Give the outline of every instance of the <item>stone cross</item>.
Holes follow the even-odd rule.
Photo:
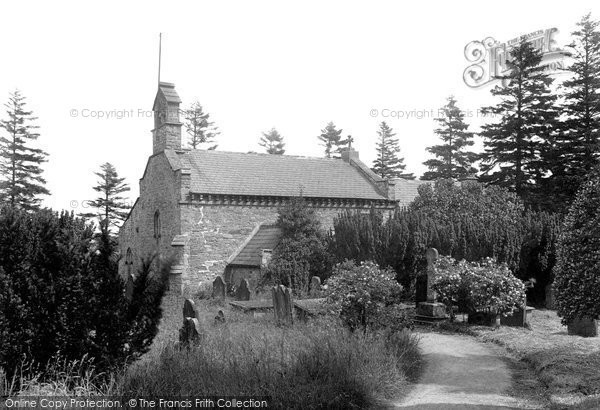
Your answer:
[[[428,248],[426,252],[427,266],[427,302],[436,302],[436,292],[434,291],[432,286],[436,275],[436,268],[435,264],[438,258],[438,251],[434,248]]]
[[[277,325],[284,324],[293,324],[293,315],[292,317],[293,307],[292,294],[291,289],[286,287],[282,285],[272,287],[273,309],[275,318]]]
[[[221,276],[217,276],[213,282],[212,298],[219,298],[224,300],[225,298],[226,287],[222,277]]]
[[[184,302],[183,309],[183,319],[185,324],[186,319],[189,318],[196,318],[198,317],[195,309],[195,305],[194,301],[190,299],[186,299]]]
[[[250,300],[250,292],[248,283],[247,279],[243,278],[241,281],[239,286],[236,291],[236,300],[242,301],[246,301]]]

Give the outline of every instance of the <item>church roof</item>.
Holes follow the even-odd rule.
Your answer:
[[[360,170],[341,159],[320,158],[296,156],[230,152],[211,150],[190,150],[180,151],[166,150],[165,154],[169,160],[173,169],[189,170],[191,179],[190,192],[201,194],[211,194],[288,197],[302,195],[309,198],[362,199],[371,200],[387,200]]]
[[[254,233],[233,258],[229,263],[229,265],[247,266],[261,266],[262,258],[262,250],[273,250],[278,244],[281,238],[282,233],[280,228],[275,225],[261,225]]]
[[[401,178],[391,180],[395,183],[395,199],[400,207],[408,206],[418,195],[418,188],[423,184],[431,183],[431,181],[413,180],[409,180]]]

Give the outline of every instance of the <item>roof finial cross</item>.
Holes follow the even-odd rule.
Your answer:
[[[354,140],[352,136],[350,135],[349,134],[347,138],[348,148],[351,149],[352,147],[352,143]]]

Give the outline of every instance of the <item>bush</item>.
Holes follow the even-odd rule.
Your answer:
[[[595,175],[581,187],[566,217],[563,231],[559,238],[557,248],[557,263],[554,270],[555,274],[554,288],[556,292],[557,312],[565,325],[576,318],[587,316],[596,319],[600,314],[600,201],[600,175],[597,170]]]
[[[543,301],[545,285],[551,281],[551,272],[554,261],[554,245],[560,226],[560,216],[526,210],[516,195],[496,186],[484,187],[479,184],[469,184],[462,186],[443,180],[433,186],[426,184],[419,187],[419,195],[408,208],[399,210],[386,221],[380,212],[372,209],[369,215],[347,212],[335,218],[330,250],[337,260],[354,259],[358,261],[372,260],[383,267],[390,267],[396,271],[398,281],[407,289],[414,283],[417,273],[426,267],[425,252],[427,248],[434,247],[442,254],[449,255],[458,260],[477,261],[489,257],[507,265],[521,279],[535,278],[538,285],[532,293],[532,300]]]
[[[0,210],[0,314],[0,366],[6,370],[10,379],[21,362],[32,363],[32,371],[36,371],[35,366],[42,368],[57,357],[68,362],[81,359],[85,355],[93,361],[99,372],[119,366],[138,357],[148,349],[156,332],[161,313],[160,304],[166,285],[166,276],[153,272],[148,262],[136,279],[131,300],[126,299],[124,285],[118,275],[116,258],[109,240],[105,236],[95,241],[92,227],[86,225],[83,220],[65,212],[57,214],[45,209],[31,214],[5,207]]]
[[[303,197],[291,199],[289,203],[279,209],[279,214],[277,224],[282,230],[281,240],[274,250],[268,268],[264,270],[260,285],[271,284],[282,284],[291,288],[296,292],[302,293],[308,291],[311,276],[317,276],[324,280],[328,277],[331,267],[331,257],[328,252],[326,238],[313,208],[308,207]]]
[[[433,286],[438,295],[438,300],[445,304],[452,312],[452,306],[458,306],[459,311],[468,313],[481,312],[489,313],[493,315],[500,314],[509,314],[514,310],[522,307],[525,302],[525,284],[513,275],[505,264],[497,264],[495,260],[488,258],[479,263],[462,261],[456,262],[452,257],[440,257],[437,273]]]
[[[381,270],[374,262],[363,262],[358,266],[352,261],[345,261],[344,263],[336,265],[333,270],[333,274],[327,282],[327,301],[333,313],[340,316],[344,323],[352,330],[360,328],[364,330],[386,328],[392,325],[401,327],[409,323],[409,318],[402,310],[398,309],[402,288],[395,279],[395,273],[390,270]]]
[[[280,328],[269,322],[245,322],[238,325],[230,320],[222,327],[209,329],[202,344],[194,348],[180,350],[171,345],[166,346],[156,361],[140,363],[129,371],[122,383],[123,398],[161,395],[174,397],[215,395],[224,396],[271,396],[269,407],[284,409],[342,408],[373,408],[379,400],[396,398],[407,390],[408,378],[414,379],[418,370],[420,356],[415,336],[408,333],[351,333],[336,322],[325,320],[295,325],[291,328]]]

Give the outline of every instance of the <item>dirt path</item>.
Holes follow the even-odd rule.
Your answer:
[[[438,409],[442,410],[453,409],[537,409],[541,406],[512,397],[508,393],[511,388],[512,379],[511,372],[505,361],[496,353],[493,347],[476,341],[474,338],[461,335],[450,335],[434,333],[421,333],[421,346],[425,361],[425,367],[420,381],[403,401],[394,407],[413,409]]]

